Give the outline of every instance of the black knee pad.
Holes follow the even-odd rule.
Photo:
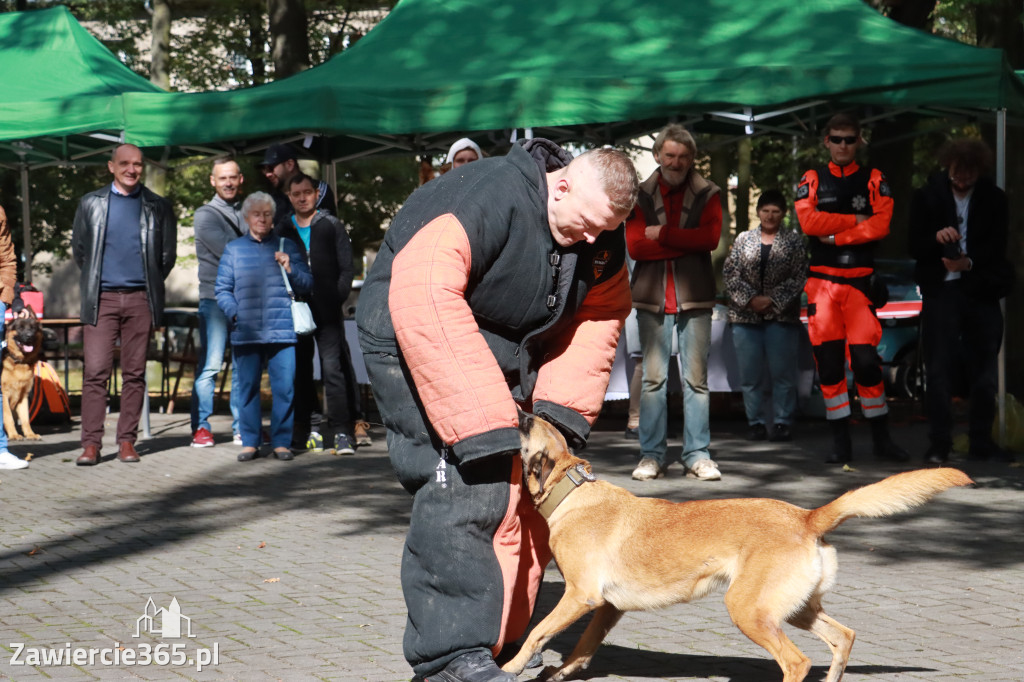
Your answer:
[[[825,342],[813,347],[820,382],[824,387],[845,382],[845,340],[837,340]]]
[[[874,346],[869,344],[851,344],[850,351],[851,369],[857,384],[861,386],[875,386],[882,382],[881,361]]]

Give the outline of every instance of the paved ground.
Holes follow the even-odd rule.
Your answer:
[[[188,448],[188,416],[154,415],[153,439],[140,443],[141,464],[129,466],[109,459],[94,468],[76,468],[79,429],[49,432],[41,443],[13,446],[18,454],[35,453],[29,470],[0,472],[3,524],[0,539],[0,676],[20,680],[53,679],[342,680],[405,681],[411,674],[399,651],[405,615],[397,567],[411,502],[390,473],[381,429],[374,429],[375,444],[350,458],[306,454],[289,463],[265,459],[240,465],[230,444],[200,451]],[[846,682],[893,680],[1024,680],[1024,470],[1003,465],[961,463],[979,487],[950,491],[918,511],[889,519],[851,521],[829,537],[840,554],[840,578],[826,605],[831,615],[858,632]],[[676,500],[766,495],[816,507],[846,490],[900,470],[869,460],[865,425],[857,430],[858,460],[855,471],[841,472],[818,463],[827,438],[822,423],[802,423],[795,444],[748,444],[742,424],[729,417],[713,420],[713,447],[725,478],[714,484],[682,479],[677,465],[666,479],[644,484],[630,480],[636,445],[622,439],[620,418],[595,435],[587,454],[600,476],[637,493]],[[702,680],[758,682],[782,677],[773,661],[732,626],[719,596],[653,613],[627,614],[608,638],[586,675],[591,680]],[[175,598],[195,638],[162,639],[143,628],[138,639],[134,635],[151,597],[156,608],[168,608]],[[823,681],[830,656],[823,642],[798,630],[792,638],[816,662],[808,680]],[[921,452],[925,427],[908,414],[898,421],[897,439]],[[16,666],[11,657],[31,663],[45,655],[87,655],[96,648],[92,664]],[[575,626],[551,643],[544,660],[551,665],[567,655],[583,627]],[[537,611],[545,615],[562,593],[561,577],[551,565]],[[143,657],[171,657],[167,665],[125,665],[125,656]],[[215,656],[200,673],[189,660]],[[121,665],[103,665],[116,646]],[[220,437],[229,430],[223,419],[214,425]]]

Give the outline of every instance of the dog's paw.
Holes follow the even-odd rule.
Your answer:
[[[535,679],[538,682],[561,682],[567,678],[564,666],[559,666],[553,665],[545,667]]]
[[[14,433],[8,434],[8,440],[11,441],[17,441],[22,440],[25,438],[20,434],[16,432]]]
[[[42,440],[42,437],[39,435],[34,433],[30,433],[25,435],[25,438],[31,440]]]

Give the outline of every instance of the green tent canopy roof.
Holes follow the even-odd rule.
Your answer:
[[[352,48],[320,66],[271,84],[239,91],[192,94],[130,94],[125,97],[128,119],[127,139],[141,145],[190,144],[302,132],[332,135],[383,135],[595,124],[670,117],[728,107],[748,107],[757,110],[822,99],[905,107],[936,106],[1024,111],[1024,90],[998,50],[971,47],[911,29],[883,17],[859,0],[821,0],[801,4],[786,0],[594,0],[556,3],[547,0],[402,0],[391,13]]]
[[[0,102],[0,156],[4,159],[17,158],[16,149],[35,162],[51,158],[68,158],[89,148],[83,140],[71,141],[61,138],[66,135],[107,131],[116,137],[125,126],[121,95],[128,91],[154,94],[164,92],[131,70],[79,24],[64,6],[45,10],[0,14],[0,73],[4,73],[4,85]],[[110,139],[97,141],[97,146],[110,145]],[[3,144],[13,140],[26,140],[25,144]]]

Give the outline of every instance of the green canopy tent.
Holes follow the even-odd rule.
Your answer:
[[[1024,114],[1024,88],[1000,50],[975,48],[917,31],[883,17],[860,0],[823,0],[801,3],[784,0],[590,0],[579,2],[467,0],[402,0],[385,20],[349,50],[318,67],[269,85],[240,91],[196,94],[129,94],[124,98],[128,119],[126,139],[142,146],[211,144],[233,145],[300,133],[329,139],[330,149],[321,156],[334,160],[387,151],[441,151],[453,136],[528,128],[535,134],[556,139],[620,142],[659,127],[666,119],[682,119],[690,125],[729,124],[748,134],[814,129],[832,105],[853,104],[944,115],[964,111],[996,117],[999,181],[1004,184],[1006,114]]]
[[[569,128],[575,137],[609,141],[638,133],[638,122],[649,130],[670,117],[692,116],[765,129],[787,125],[811,105],[837,100],[893,107],[1024,111],[1024,89],[1006,64],[1002,51],[966,46],[899,25],[856,0],[829,0],[795,4],[787,0],[698,0],[682,3],[659,0],[596,0],[561,4],[538,0],[497,3],[487,0],[404,0],[354,47],[320,66],[272,84],[244,90],[195,94],[130,94],[125,97],[128,118],[127,139],[141,145],[181,145],[265,138],[298,132],[335,137],[330,157],[336,159],[388,148],[430,145],[438,134],[527,128],[557,139]]]
[[[46,10],[0,14],[0,73],[4,73],[0,112],[0,165],[21,171],[21,182],[26,278],[31,279],[32,248],[29,229],[28,174],[31,169],[50,165],[105,161],[106,153],[118,142],[125,123],[121,95],[126,92],[161,93],[160,89],[132,71],[78,23],[65,7],[58,7]]]

